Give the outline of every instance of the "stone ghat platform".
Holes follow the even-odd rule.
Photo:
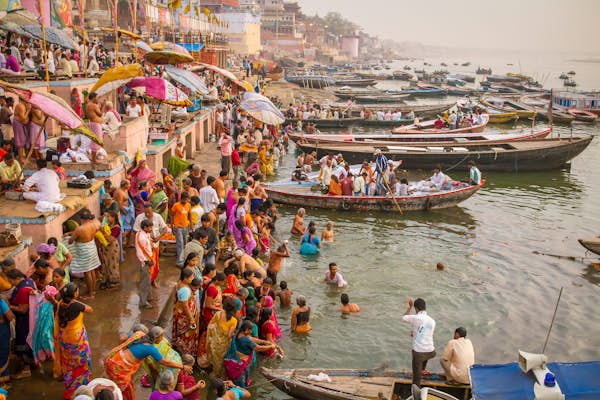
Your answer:
[[[49,237],[54,237],[61,238],[63,233],[62,224],[84,208],[87,208],[98,216],[100,207],[99,196],[99,190],[102,185],[102,180],[95,180],[92,184],[92,188],[84,189],[67,188],[65,183],[61,183],[61,192],[67,195],[60,203],[65,207],[65,211],[61,213],[52,212],[50,213],[43,213],[35,209],[35,202],[26,200],[16,201],[3,198],[0,202],[0,230],[5,230],[7,224],[14,223],[21,224],[22,237],[30,237],[33,245],[28,248],[28,254],[35,254],[35,246],[40,243],[46,242]]]

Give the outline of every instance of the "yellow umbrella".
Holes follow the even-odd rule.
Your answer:
[[[95,92],[99,95],[103,95],[117,89],[121,86],[126,84],[133,79],[140,76],[143,76],[143,70],[141,64],[133,64],[115,67],[109,69],[103,74],[92,88],[90,92]]]
[[[150,46],[153,50],[158,51],[169,51],[184,54],[190,56],[192,56],[191,55],[187,49],[186,49],[182,46],[171,42],[165,41],[158,41],[160,42],[151,43]]]
[[[164,50],[162,51],[153,51],[145,54],[145,60],[150,63],[163,65],[164,64],[168,64],[172,65],[188,63],[195,61],[192,56],[177,52]]]
[[[249,82],[245,80],[235,80],[234,83],[245,90],[249,92],[254,92],[254,86]]]
[[[118,29],[118,31],[121,35],[125,35],[133,39],[139,40],[143,39],[141,38],[143,37],[133,32],[123,29]],[[114,28],[104,27],[100,29],[105,32],[114,32]]]

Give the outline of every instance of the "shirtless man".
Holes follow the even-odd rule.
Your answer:
[[[25,157],[25,149],[31,144],[29,140],[28,131],[28,125],[30,121],[29,116],[30,104],[22,99],[15,107],[13,121],[14,145],[18,153],[19,161],[22,163]]]
[[[334,225],[333,221],[328,221],[325,229],[322,233],[321,240],[323,242],[334,242],[334,236],[333,225]]]
[[[113,197],[119,207],[121,215],[121,220],[123,224],[123,245],[129,243],[134,221],[129,221],[132,223],[128,225],[126,220],[131,217],[131,206],[129,200],[129,194],[128,192],[131,184],[130,184],[129,180],[122,180],[119,188],[115,190]],[[125,229],[128,227],[130,229]]]
[[[247,270],[254,272],[259,272],[263,278],[266,276],[266,272],[252,256],[247,254],[241,249],[236,249],[234,252],[234,257],[231,258],[224,263],[224,267],[226,267],[233,262],[237,262],[239,266],[240,273],[243,274]]]
[[[88,95],[88,101],[86,104],[86,114],[89,119],[88,126],[98,138],[102,139],[103,135],[102,126],[103,120],[102,118],[103,114],[98,103],[97,93],[93,92]],[[91,162],[94,163],[96,162],[96,154],[100,147],[99,145],[94,142],[90,145],[91,153]]]
[[[290,257],[290,252],[287,240],[285,240],[282,245],[278,247],[276,251],[271,251],[270,253],[268,267],[267,272],[267,276],[272,279],[274,286],[277,282],[277,275],[281,268],[281,263],[283,258]]]
[[[350,301],[349,297],[346,293],[342,293],[340,298],[342,306],[340,308],[340,313],[341,311],[343,315],[344,314],[356,313],[360,311],[360,307],[356,304],[354,303],[350,303]]]
[[[46,118],[42,110],[36,107],[32,106],[31,108],[30,115],[29,132],[31,144],[32,152],[34,159],[38,159],[43,158],[42,152],[45,146],[44,126],[46,121]]]
[[[304,234],[304,231],[303,218],[305,214],[305,209],[303,208],[299,208],[296,216],[295,216],[291,230],[292,235],[293,234],[300,234],[300,235]]]
[[[258,211],[261,207],[263,203],[268,197],[268,196],[261,183],[257,180],[253,182],[251,189],[249,192],[251,208],[251,211]],[[258,178],[260,176],[255,176]]]
[[[89,210],[83,210],[81,218],[82,224],[74,230],[70,236],[68,244],[73,245],[73,252],[72,261],[69,268],[71,272],[80,273],[84,273],[86,285],[88,290],[87,294],[87,298],[94,298],[95,294],[96,269],[101,265],[95,242],[95,234],[100,230],[100,223]]]

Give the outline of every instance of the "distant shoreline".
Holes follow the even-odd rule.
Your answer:
[[[566,60],[570,62],[587,63],[600,63],[600,58],[587,58],[583,59],[572,59]]]

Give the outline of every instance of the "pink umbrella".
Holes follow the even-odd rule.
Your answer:
[[[20,98],[28,102],[38,108],[48,116],[58,121],[67,127],[74,133],[81,133],[91,138],[92,140],[101,145],[103,144],[102,139],[98,138],[75,112],[68,103],[58,96],[49,93],[39,92],[34,92],[19,85],[13,84],[0,80],[0,87],[7,91],[14,93]]]
[[[159,77],[139,77],[130,81],[127,85],[132,88],[143,88],[145,91],[145,95],[164,103],[176,106],[189,106],[192,104],[185,93],[180,90],[164,79]]]

